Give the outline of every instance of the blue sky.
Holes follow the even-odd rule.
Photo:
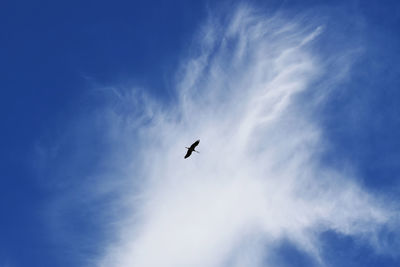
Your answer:
[[[156,257],[166,266],[286,266],[400,266],[398,229],[400,152],[399,64],[400,56],[400,5],[395,1],[288,1],[215,2],[209,1],[110,1],[5,1],[0,4],[1,54],[1,155],[2,177],[0,181],[0,266],[157,266]],[[201,137],[200,154],[183,161],[184,147]]]

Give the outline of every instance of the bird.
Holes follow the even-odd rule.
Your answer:
[[[185,159],[189,157],[193,151],[199,153],[199,152],[195,150],[195,148],[200,142],[200,140],[198,140],[194,142],[190,147],[186,147],[188,150],[184,158],[185,158]]]

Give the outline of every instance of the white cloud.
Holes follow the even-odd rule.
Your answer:
[[[157,107],[157,102],[146,97],[135,103],[143,112],[131,114],[113,110],[108,113],[114,124],[112,132],[113,139],[126,141],[125,147],[133,150],[123,155],[131,157],[132,163],[125,173],[129,173],[125,180],[121,180],[126,191],[120,199],[128,211],[119,216],[115,213],[116,239],[110,242],[98,265],[115,267],[140,266],[152,267],[207,266],[261,266],[264,257],[268,257],[268,247],[283,239],[289,240],[300,249],[308,253],[317,261],[322,261],[318,245],[318,234],[330,229],[346,235],[363,236],[374,233],[392,217],[390,211],[382,207],[382,202],[370,195],[352,179],[351,171],[336,170],[322,164],[320,158],[325,146],[323,132],[312,115],[315,99],[297,98],[301,94],[313,90],[312,85],[325,74],[324,56],[313,51],[313,43],[323,31],[323,25],[312,26],[282,19],[279,15],[266,17],[242,5],[225,25],[216,19],[210,20],[197,37],[198,43],[191,56],[184,60],[176,78],[176,98],[169,106]],[[185,147],[198,138],[200,154],[195,154],[184,161]],[[128,141],[130,132],[136,132],[138,137],[134,143]],[[118,97],[125,102],[135,98],[118,93]],[[343,76],[331,77],[331,85]],[[320,85],[318,95],[324,94],[324,87]],[[132,186],[140,180],[140,187]]]

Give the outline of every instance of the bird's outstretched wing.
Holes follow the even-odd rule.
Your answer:
[[[192,144],[190,148],[191,149],[193,149],[194,150],[196,146],[200,143],[200,140],[198,140]]]
[[[189,148],[184,158],[188,158],[191,154],[192,152]]]

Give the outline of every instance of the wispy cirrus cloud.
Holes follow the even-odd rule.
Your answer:
[[[380,227],[391,220],[393,214],[383,201],[371,195],[353,180],[351,171],[333,169],[320,160],[326,146],[324,134],[315,117],[317,100],[314,96],[326,96],[329,90],[345,76],[339,72],[330,76],[329,88],[318,82],[326,77],[327,63],[336,55],[322,55],[313,48],[324,30],[323,26],[288,19],[280,15],[266,16],[246,6],[241,6],[224,22],[216,17],[211,18],[199,32],[193,49],[183,61],[175,79],[176,96],[170,103],[159,105],[157,100],[138,92],[114,91],[119,102],[104,113],[110,122],[108,138],[120,144],[109,160],[123,168],[120,175],[106,174],[93,192],[120,194],[117,206],[123,206],[124,213],[114,213],[110,220],[115,230],[115,238],[109,242],[103,256],[96,262],[100,266],[174,266],[274,266],[269,259],[270,248],[282,240],[288,240],[321,264],[323,259],[319,245],[319,235],[328,230],[356,237],[364,237],[378,232]],[[184,147],[199,138],[201,142],[198,148],[201,152],[184,161]],[[330,64],[330,71],[343,67]]]

